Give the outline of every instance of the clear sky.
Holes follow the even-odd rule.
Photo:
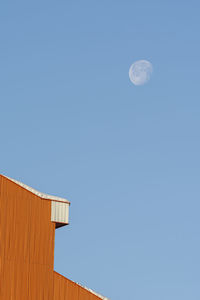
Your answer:
[[[200,201],[200,116],[200,52],[199,17],[200,5],[197,1],[123,0],[79,1],[73,0],[63,1],[20,1],[0,1],[0,99],[1,173],[19,180],[43,192],[65,197],[71,201],[70,216],[70,225],[56,230],[55,265],[56,271],[97,291],[114,300],[200,300]],[[153,65],[154,71],[150,81],[145,86],[133,86],[128,77],[129,67],[135,60],[148,59]]]

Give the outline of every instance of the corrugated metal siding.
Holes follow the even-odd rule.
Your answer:
[[[0,176],[1,181],[0,208],[0,300],[42,300],[46,299],[53,300],[53,271],[54,249],[54,244],[55,224],[51,222],[51,201],[43,200],[6,179]]]
[[[1,274],[0,289],[0,299],[3,300],[9,300],[13,299],[20,300],[31,299],[28,297],[29,293],[29,282],[28,278],[29,270],[29,266],[27,263],[23,263],[18,261],[12,262],[14,261],[5,260],[4,258],[3,265],[3,269]]]
[[[7,259],[11,260],[15,259],[48,265],[49,267],[53,267],[54,245],[55,224],[51,223],[51,201],[43,200],[18,186],[3,178],[2,182],[1,197],[1,220],[3,228],[1,240],[1,244],[3,245],[3,251],[2,255]]]
[[[63,223],[68,224],[69,212],[69,204],[64,202],[60,202],[52,201],[51,206],[51,220],[52,222]]]
[[[55,223],[51,222],[51,201],[42,199],[20,186],[6,178],[0,175],[0,300],[99,300],[100,298],[73,282],[53,271],[54,255],[54,247]],[[61,221],[66,220],[67,207],[61,205],[57,207],[63,211],[58,213],[55,207],[55,217]]]
[[[3,271],[1,275],[1,286],[0,299],[3,300],[48,300],[53,300],[53,272],[49,270],[49,268],[41,265],[33,264],[29,264],[17,261],[13,262],[13,261],[4,260],[3,267]]]
[[[83,288],[77,284],[61,275],[56,272],[54,272],[54,300],[98,300],[102,300],[102,299]]]

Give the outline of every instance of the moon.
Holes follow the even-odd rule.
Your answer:
[[[129,77],[132,83],[137,86],[140,85],[142,85],[149,81],[150,78],[153,71],[153,67],[151,63],[149,61],[145,60],[138,60],[132,64],[129,70]]]

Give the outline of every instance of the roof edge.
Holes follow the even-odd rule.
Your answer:
[[[64,198],[51,195],[40,192],[33,188],[21,182],[7,176],[3,175],[2,176],[4,177],[18,185],[24,189],[39,197],[43,199],[55,201],[64,202],[70,204],[70,202],[66,199]]]
[[[69,281],[74,283],[80,287],[86,290],[92,294],[103,300],[110,300],[110,299],[104,296],[101,296],[103,295],[97,293],[93,290],[84,286],[83,285],[68,278],[67,278],[63,275],[54,270],[54,274],[55,273],[60,276]]]
[[[84,286],[79,283],[76,282],[76,284],[88,291],[98,297],[103,300],[110,300],[108,298],[101,295],[97,293],[91,289]]]

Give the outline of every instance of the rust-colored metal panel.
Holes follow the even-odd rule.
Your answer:
[[[30,233],[31,231],[30,240],[30,262],[35,263],[47,265],[53,269],[54,259],[54,244],[55,228],[55,224],[51,222],[51,201],[42,200],[38,197],[34,196],[31,201],[30,225]]]
[[[67,279],[63,276],[59,274],[56,272],[54,272],[54,298],[52,299],[57,300],[57,299],[62,300],[79,300],[79,287],[73,282]]]
[[[15,261],[3,260],[3,271],[0,277],[1,282],[0,283],[1,292],[0,293],[0,300],[10,300],[12,299],[17,300],[53,300],[53,272],[48,268],[50,267],[45,267],[41,265],[35,264],[31,264]]]
[[[1,183],[0,198],[0,300],[53,300],[53,272],[54,244],[55,224],[51,222],[51,201],[42,199],[12,182],[6,178],[0,176]]]
[[[91,296],[92,294],[83,288],[81,286],[79,289],[79,299],[84,300],[91,300]],[[95,299],[99,299],[99,298],[95,296]]]
[[[58,272],[54,272],[54,296],[53,300],[99,300],[103,300],[74,282],[57,273]]]
[[[9,299],[24,300],[29,299],[28,295],[29,293],[29,287],[28,283],[29,283],[28,277],[29,271],[29,265],[25,263],[22,263],[18,261],[12,262],[14,261],[4,260],[3,263],[3,272],[1,273],[0,280],[0,299],[3,300],[11,300]]]
[[[3,250],[3,255],[6,259],[11,260],[22,259],[28,262],[29,258],[29,220],[28,220],[30,213],[30,201],[26,201],[23,191],[16,187],[7,180],[3,178],[1,186],[1,211],[0,211],[2,222],[2,237],[1,242]]]
[[[54,257],[54,251],[55,223],[51,222],[51,200],[43,198],[20,185],[5,177],[0,175],[0,300],[94,300],[103,300],[90,291],[84,288],[61,275],[53,271]]]
[[[32,300],[53,300],[53,274],[52,270],[49,269],[49,267],[45,267],[41,265],[36,264],[32,264],[30,265],[29,282],[29,291],[30,297],[27,299]]]
[[[51,201],[41,199],[30,192],[3,177],[1,187],[1,209],[0,213],[2,226],[3,227],[2,232],[1,242],[3,249],[2,255],[9,260],[15,259],[48,265],[53,268],[54,250],[54,246],[55,224],[51,222]]]

